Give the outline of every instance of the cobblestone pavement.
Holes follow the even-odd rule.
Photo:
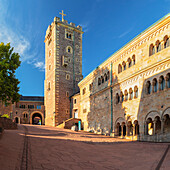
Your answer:
[[[23,125],[19,125],[17,130],[5,130],[4,136],[0,140],[0,170],[27,170],[25,169],[32,170],[30,169],[39,170],[62,170],[66,169],[72,170],[83,169],[92,170],[90,169],[103,170],[107,169],[116,170],[141,170],[149,170],[157,168],[167,148],[168,144],[151,143],[141,142],[133,142],[126,140],[114,138],[109,137],[101,135],[96,135],[91,133],[83,132],[76,132],[68,130],[45,126]],[[165,170],[170,170],[170,148],[166,155],[161,164],[160,169]]]

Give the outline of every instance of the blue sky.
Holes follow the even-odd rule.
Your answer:
[[[20,86],[20,94],[25,95],[44,96],[44,81],[45,77],[44,66],[45,58],[44,39],[46,30],[48,26],[52,22],[54,17],[57,16],[62,17],[58,14],[63,10],[66,15],[65,19],[78,25],[82,25],[84,33],[83,38],[83,57],[82,61],[83,67],[83,75],[84,77],[111,55],[127,43],[136,36],[158,20],[170,12],[170,0],[0,0],[0,41],[5,43],[10,42],[16,52],[20,53],[22,63],[16,74],[18,79],[21,81]]]

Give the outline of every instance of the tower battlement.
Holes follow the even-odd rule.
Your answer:
[[[78,30],[76,31],[81,31],[83,34],[82,30],[82,26],[78,25],[76,26],[74,23],[70,22],[69,24],[67,20],[63,20],[63,21],[58,17],[54,17],[54,21],[50,24],[52,25],[49,25],[46,31],[46,35],[45,38],[48,37],[48,36],[50,33],[54,25],[54,24],[58,24],[56,23],[65,25],[65,27],[67,27],[71,29]]]

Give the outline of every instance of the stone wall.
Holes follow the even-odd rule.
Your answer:
[[[5,129],[17,129],[17,124],[10,119],[4,117],[0,117],[0,126],[4,128]]]

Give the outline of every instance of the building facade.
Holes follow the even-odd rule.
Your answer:
[[[45,41],[45,67],[46,65],[45,74],[45,87],[44,91],[45,97],[45,111],[46,115],[45,122],[46,125],[55,126],[59,125],[64,121],[71,117],[72,106],[70,103],[70,96],[71,96],[79,91],[78,82],[83,78],[82,75],[82,34],[83,34],[81,25],[76,27],[74,23],[69,23],[63,19],[63,12],[62,15],[62,19],[55,17],[53,22],[48,28],[46,32]]]
[[[21,96],[19,102],[12,104],[8,105],[0,104],[0,115],[7,114],[8,114],[11,119],[15,122],[21,124],[38,124],[39,119],[41,123],[39,123],[45,125],[45,114],[44,101],[44,97],[26,96]]]
[[[79,105],[78,116],[82,121],[83,126],[85,131],[92,131],[96,133],[106,134],[108,133],[114,136],[119,136],[129,138],[144,140],[150,140],[165,141],[170,140],[170,14],[168,14],[136,37],[131,41],[111,56],[87,76],[78,84],[80,89],[80,95],[74,96],[72,99],[79,98]]]

